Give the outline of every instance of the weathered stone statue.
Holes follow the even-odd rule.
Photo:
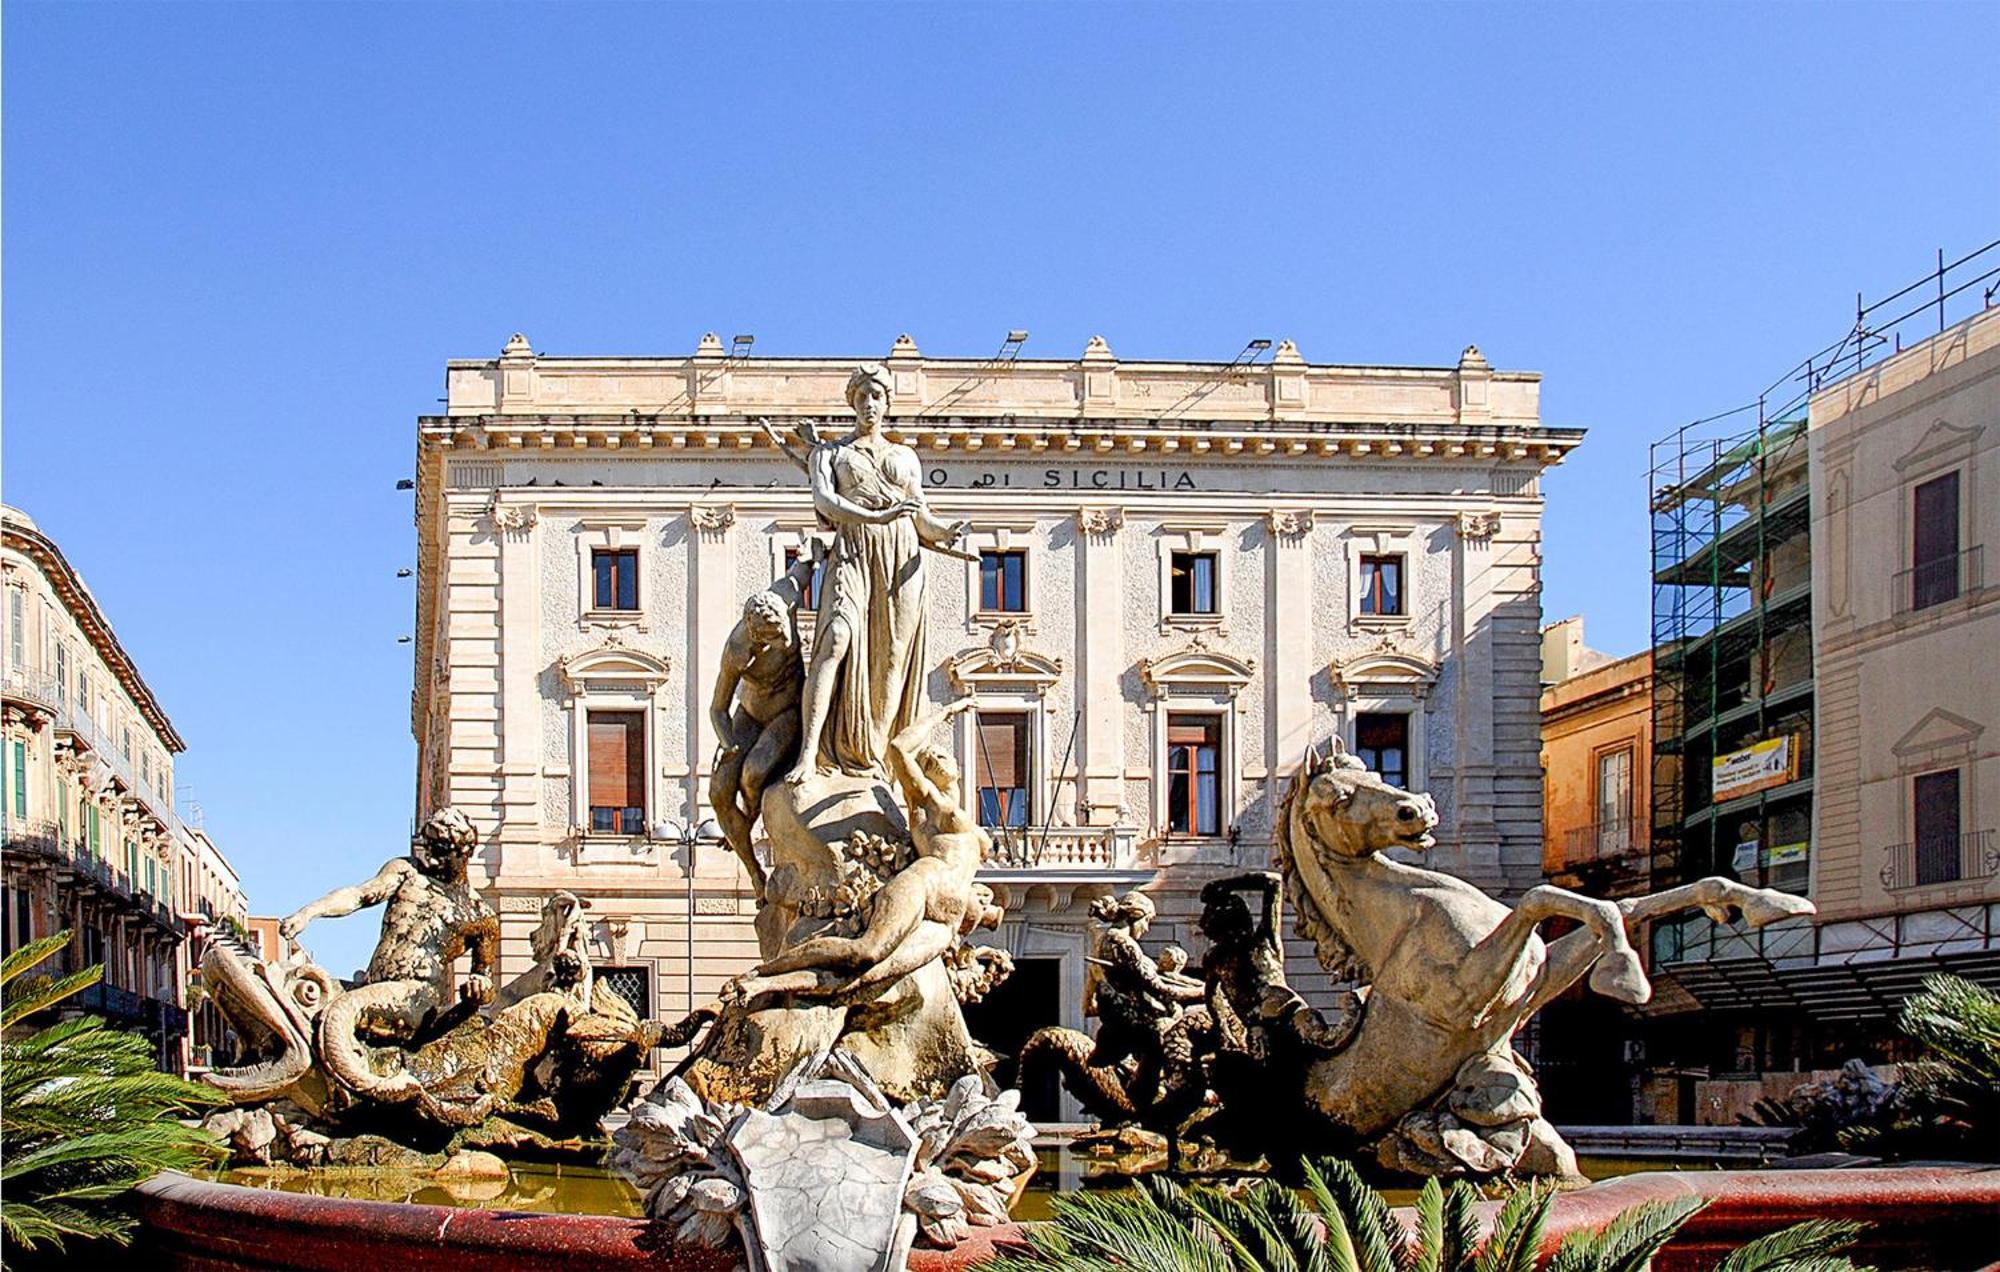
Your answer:
[[[408,1147],[558,1142],[589,1134],[622,1097],[653,1046],[684,1043],[707,1017],[699,1014],[670,1036],[593,976],[581,900],[563,891],[549,897],[533,940],[536,964],[496,996],[490,978],[498,925],[493,914],[469,889],[464,872],[473,842],[471,823],[457,810],[445,808],[424,824],[409,858],[393,860],[366,883],[332,893],[291,915],[280,928],[294,935],[315,917],[350,913],[372,903],[387,906],[369,983],[352,990],[309,961],[265,962],[224,940],[213,942],[201,965],[204,985],[251,1052],[250,1062],[204,1075],[242,1106],[226,1118],[231,1136],[263,1159],[275,1151],[299,1160],[339,1159],[356,1134],[383,1136]],[[451,967],[461,953],[471,953],[475,979],[454,988]]]
[[[1154,917],[1156,907],[1143,892],[1133,891],[1120,898],[1101,897],[1091,903],[1090,916],[1104,926],[1093,953],[1084,1009],[1101,1021],[1095,1042],[1078,1031],[1059,1027],[1044,1028],[1031,1035],[1018,1056],[1024,1074],[1048,1065],[1056,1067],[1066,1086],[1093,1116],[1110,1125],[1135,1124],[1175,1139],[1183,1122],[1202,1104],[1206,1088],[1202,1063],[1213,1046],[1211,1014],[1200,1006],[1208,992],[1201,981],[1161,967],[1140,944]]]
[[[752,848],[752,833],[769,779],[793,766],[798,751],[800,694],[804,678],[797,615],[801,602],[809,596],[810,582],[818,561],[817,553],[803,553],[782,579],[746,600],[742,616],[726,642],[709,710],[721,747],[710,783],[710,801],[725,837],[750,876],[756,900],[763,900],[766,875]]]
[[[1608,903],[1547,885],[1529,890],[1512,910],[1456,877],[1392,861],[1383,853],[1390,848],[1426,849],[1437,818],[1429,797],[1393,789],[1342,750],[1337,738],[1329,755],[1311,754],[1295,776],[1280,808],[1276,849],[1301,935],[1314,941],[1320,962],[1353,987],[1367,986],[1366,1003],[1350,1041],[1305,1061],[1305,1112],[1319,1116],[1341,1136],[1372,1148],[1383,1167],[1409,1173],[1575,1175],[1575,1156],[1541,1114],[1539,1091],[1510,1039],[1534,1012],[1586,975],[1593,990],[1623,1002],[1644,1003],[1652,992],[1627,933],[1645,920],[1699,906],[1720,922],[1737,910],[1752,927],[1813,912],[1806,899],[1713,877],[1651,896]],[[1581,927],[1546,944],[1536,931],[1542,921],[1557,915]],[[1316,1023],[1300,1037],[1315,1050]]]
[[[955,765],[923,742],[938,719],[918,721],[922,701],[925,550],[950,551],[965,527],[937,520],[925,504],[916,455],[882,435],[890,400],[888,373],[866,364],[851,375],[846,394],[856,422],[852,433],[832,439],[810,423],[796,428],[800,451],[769,425],[766,430],[807,473],[817,514],[834,535],[823,564],[812,654],[799,699],[797,760],[784,780],[764,787],[759,805],[772,859],[755,920],[764,965],[730,989],[715,1027],[680,1072],[697,1096],[720,1102],[763,1105],[787,1076],[838,1046],[856,1056],[891,1099],[937,1096],[979,1065],[980,1055],[964,1025],[955,986],[969,985],[957,950],[966,932],[999,916],[971,881],[989,841],[960,805]]]

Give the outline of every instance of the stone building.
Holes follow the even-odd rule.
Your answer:
[[[1647,1008],[1640,1120],[1734,1124],[1760,1096],[1777,1096],[1854,1058],[1890,1063],[1905,1057],[1894,1023],[1904,998],[1940,970],[2000,988],[2000,847],[1993,828],[2000,803],[1999,697],[1989,668],[2000,645],[2000,589],[1986,583],[1982,546],[2000,530],[2000,501],[1978,494],[2000,463],[2000,309],[1989,309],[1811,394],[1803,414],[1786,416],[1724,457],[1742,476],[1720,489],[1742,512],[1685,560],[1717,559],[1722,621],[1704,641],[1719,649],[1737,638],[1736,677],[1686,678],[1700,700],[1655,715],[1688,722],[1683,737],[1720,736],[1722,743],[1662,757],[1686,756],[1686,789],[1714,797],[1684,811],[1715,847],[1705,867],[1809,894],[1819,911],[1814,921],[1777,924],[1755,933],[1697,915],[1655,927],[1650,944],[1658,996]],[[1671,653],[1687,663],[1692,641]]]
[[[1020,966],[974,1026],[1003,1051],[1035,1024],[1080,1024],[1090,897],[1141,886],[1157,898],[1156,942],[1202,948],[1191,922],[1200,885],[1223,871],[1269,865],[1272,808],[1305,747],[1339,735],[1393,779],[1434,795],[1443,819],[1432,861],[1501,893],[1538,881],[1542,847],[1537,717],[1541,472],[1580,441],[1582,432],[1541,426],[1537,375],[1494,370],[1470,348],[1456,366],[1431,369],[1309,365],[1287,341],[1269,359],[1207,364],[1120,361],[1100,338],[1071,360],[925,358],[905,336],[883,358],[895,385],[888,435],[915,448],[937,514],[970,520],[970,560],[928,557],[928,692],[939,703],[972,694],[980,703],[954,739],[968,789],[999,842],[985,876],[1008,908],[1001,938]],[[449,362],[444,410],[417,422],[418,605],[412,727],[419,745],[418,806],[459,805],[481,826],[484,879],[504,922],[503,972],[521,969],[541,897],[560,887],[589,900],[606,973],[654,1015],[680,1014],[755,961],[748,878],[724,847],[695,842],[717,740],[707,707],[719,656],[745,598],[781,573],[817,533],[805,481],[756,424],[813,415],[844,427],[843,387],[855,359],[736,357],[711,335],[690,358],[541,357],[518,335],[496,359]],[[1321,980],[1302,946],[1293,967],[1308,989]]]
[[[9,506],[1,514],[0,570],[5,582],[4,716],[5,938],[8,949],[67,928],[73,937],[56,961],[63,970],[103,963],[104,981],[72,1001],[125,1027],[142,1029],[155,1041],[163,1067],[183,1071],[189,1059],[185,987],[199,954],[188,945],[188,932],[216,914],[242,914],[241,891],[233,869],[208,837],[184,824],[174,805],[174,764],[185,745],[86,585],[55,543],[23,513]]]

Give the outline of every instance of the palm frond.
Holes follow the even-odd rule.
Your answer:
[[[1853,1263],[1838,1253],[1853,1243],[1865,1225],[1845,1220],[1813,1220],[1794,1225],[1756,1238],[1735,1250],[1716,1266],[1714,1272],[1833,1272],[1854,1268]]]
[[[1493,1230],[1475,1264],[1477,1272],[1536,1272],[1543,1232],[1555,1196],[1554,1189],[1531,1184],[1516,1189],[1506,1200],[1496,1218]]]
[[[1399,1253],[1404,1237],[1381,1193],[1369,1186],[1350,1163],[1337,1157],[1302,1163],[1309,1194],[1332,1226],[1330,1215],[1339,1214],[1351,1238],[1352,1255],[1357,1272],[1399,1272]]]
[[[1415,1202],[1416,1231],[1413,1239],[1404,1248],[1403,1272],[1443,1272],[1442,1264],[1445,1240],[1444,1192],[1438,1177],[1430,1177],[1425,1182]]]

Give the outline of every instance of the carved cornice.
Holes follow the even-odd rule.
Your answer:
[[[671,675],[670,659],[625,645],[618,632],[614,631],[607,634],[599,648],[579,654],[565,656],[557,660],[556,669],[572,693],[584,691],[593,685],[612,681],[641,683],[649,693],[657,690]]]

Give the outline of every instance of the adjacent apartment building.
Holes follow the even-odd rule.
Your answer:
[[[1714,871],[1812,896],[1818,919],[1751,932],[1695,915],[1654,927],[1649,948],[1660,990],[1641,1029],[1639,1120],[1732,1124],[1752,1105],[1853,1057],[1892,1062],[1903,1054],[1893,1023],[1902,1001],[1931,972],[1948,971],[2000,986],[2000,848],[1993,831],[2000,804],[2000,694],[1988,669],[2000,647],[2000,589],[1987,586],[1982,548],[2000,529],[2000,501],[1992,497],[2000,423],[2000,311],[1991,308],[1811,394],[1804,408],[1722,441],[1673,440],[1654,476],[1656,644],[1651,869],[1656,887]]]
[[[104,980],[66,1005],[101,1013],[122,1027],[142,1030],[154,1041],[162,1067],[184,1072],[191,1057],[186,1005],[189,976],[200,957],[187,938],[213,918],[245,912],[236,872],[206,835],[186,825],[174,808],[174,765],[184,743],[80,575],[53,541],[22,511],[0,508],[0,576],[4,576],[4,763],[0,763],[0,825],[4,825],[4,939],[7,950],[61,930],[72,936],[50,971],[104,964]]]
[[[1443,821],[1432,861],[1501,894],[1537,883],[1543,853],[1537,716],[1541,474],[1582,438],[1541,424],[1537,375],[1495,370],[1472,348],[1450,367],[1309,365],[1291,344],[1255,344],[1231,364],[1122,361],[1098,338],[1074,359],[930,359],[906,336],[882,357],[895,386],[888,434],[915,449],[939,515],[970,520],[970,559],[929,558],[929,696],[979,702],[954,739],[967,792],[997,839],[985,876],[1008,911],[1001,935],[1019,970],[980,1010],[979,1033],[1004,1052],[1036,1025],[1082,1021],[1089,899],[1141,887],[1157,899],[1155,941],[1202,949],[1193,925],[1200,885],[1219,873],[1269,864],[1272,808],[1305,747],[1338,735],[1392,780],[1435,796]],[[504,921],[503,972],[522,969],[541,900],[558,887],[588,899],[604,972],[649,1013],[669,1017],[705,1000],[755,960],[750,884],[728,850],[697,837],[717,742],[706,708],[723,646],[747,596],[769,584],[819,534],[803,477],[766,438],[758,420],[847,419],[842,390],[856,358],[754,358],[710,335],[690,357],[546,357],[516,336],[498,357],[448,363],[444,410],[418,419],[416,497],[419,556],[413,731],[419,745],[418,811],[456,803],[481,826],[483,880]],[[1309,990],[1323,980],[1302,946],[1293,968]]]

